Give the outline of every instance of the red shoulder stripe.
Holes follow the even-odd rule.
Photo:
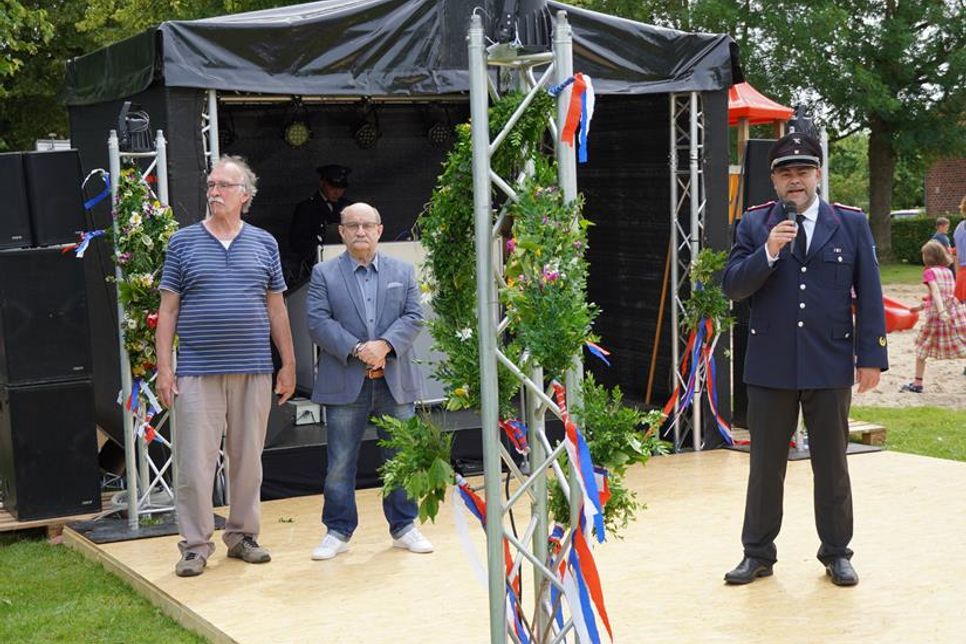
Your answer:
[[[863,212],[862,209],[857,207],[843,204],[837,202],[833,202],[833,206],[847,210],[858,212]]]

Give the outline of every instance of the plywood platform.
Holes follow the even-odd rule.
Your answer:
[[[966,620],[962,605],[966,592],[966,464],[888,452],[850,456],[856,519],[854,563],[862,579],[856,588],[838,588],[829,583],[814,555],[818,545],[813,519],[810,468],[807,461],[790,462],[786,485],[784,529],[778,540],[779,559],[774,576],[745,587],[725,587],[721,576],[741,559],[739,540],[748,457],[740,452],[721,450],[657,458],[633,472],[629,482],[649,507],[623,535],[595,549],[616,642],[961,642]],[[415,555],[391,549],[376,490],[359,491],[361,522],[350,551],[328,562],[312,562],[308,555],[323,534],[319,524],[320,496],[263,503],[263,544],[272,550],[273,562],[255,566],[226,558],[221,544],[202,577],[181,579],[174,575],[177,536],[95,546],[67,529],[65,540],[120,574],[165,611],[213,641],[362,643],[488,643],[487,599],[460,545],[448,507],[423,531],[438,547],[433,555]],[[481,547],[483,536],[480,531],[472,533]]]
[[[20,521],[8,511],[0,507],[0,532],[5,532],[41,528],[46,528],[49,537],[54,537],[59,535],[67,523],[92,519],[102,513],[101,512],[49,518]],[[103,493],[102,498],[102,508],[110,508],[111,500],[114,493]]]

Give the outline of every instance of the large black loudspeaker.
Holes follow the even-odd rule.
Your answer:
[[[751,206],[761,204],[776,199],[776,194],[770,177],[771,173],[768,158],[775,140],[757,139],[749,139],[747,143],[745,153],[743,171],[744,186],[743,190],[744,198],[743,208],[746,209]]]
[[[101,510],[99,476],[92,386],[89,380],[16,387],[0,387],[0,476],[5,508],[21,521],[96,512]]]
[[[84,265],[71,254],[62,254],[58,248],[0,251],[0,384],[18,385],[91,377],[90,336]]]
[[[29,247],[34,245],[30,228],[29,209],[24,175],[22,155],[17,153],[0,154],[0,249]]]
[[[32,231],[35,245],[44,246],[74,242],[86,227],[83,204],[81,165],[77,150],[24,153],[23,157],[30,207]]]

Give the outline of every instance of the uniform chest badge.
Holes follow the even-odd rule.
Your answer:
[[[882,347],[886,347],[887,343],[887,340],[885,336],[879,336],[878,341],[879,345]]]

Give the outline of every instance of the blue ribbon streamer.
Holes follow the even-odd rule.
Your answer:
[[[103,172],[100,174],[105,185],[104,189],[97,195],[87,200],[83,204],[85,211],[89,211],[96,205],[106,198],[110,193],[110,179],[109,174]]]
[[[575,77],[571,76],[566,80],[562,83],[550,87],[546,90],[551,96],[556,97],[567,87],[575,82]]]
[[[586,163],[588,159],[587,147],[588,131],[587,91],[581,95],[581,117],[578,138],[578,163]]]

